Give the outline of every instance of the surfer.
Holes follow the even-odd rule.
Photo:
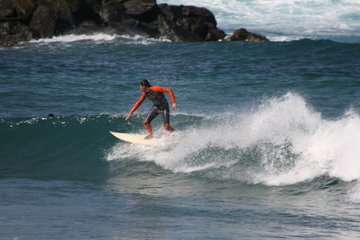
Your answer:
[[[170,124],[170,114],[169,105],[164,93],[167,93],[170,97],[172,105],[172,109],[176,111],[176,102],[174,92],[170,89],[160,86],[151,86],[148,80],[144,79],[139,82],[141,92],[142,92],[139,98],[133,106],[125,118],[126,122],[138,108],[142,103],[147,96],[153,103],[153,105],[144,121],[144,124],[149,134],[144,139],[149,139],[153,137],[153,131],[151,125],[152,120],[160,114],[162,114],[164,124],[164,128],[168,131],[173,133],[174,129]]]

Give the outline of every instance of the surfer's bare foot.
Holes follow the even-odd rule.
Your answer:
[[[153,134],[149,134],[144,138],[148,140],[149,139],[153,138]]]

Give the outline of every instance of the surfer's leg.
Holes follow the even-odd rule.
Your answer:
[[[164,124],[164,128],[168,131],[170,132],[174,132],[176,130],[169,124]]]
[[[151,123],[152,120],[159,114],[159,110],[155,107],[152,107],[149,112],[147,116],[144,121],[145,128],[146,128],[149,134],[146,138],[147,139],[151,138],[153,135],[153,131],[150,123]]]
[[[147,129],[148,133],[148,134],[145,138],[147,139],[152,137],[153,135],[153,131],[151,126],[149,122],[145,121],[144,122],[145,128]]]
[[[176,130],[170,125],[170,112],[169,108],[166,108],[166,109],[162,111],[162,115],[164,124],[164,127],[167,131],[172,132]]]

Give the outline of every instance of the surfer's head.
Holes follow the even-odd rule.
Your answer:
[[[151,87],[151,86],[148,80],[144,79],[139,82],[140,86],[147,87]]]
[[[152,87],[151,86],[148,80],[144,79],[139,82],[140,88],[142,91],[146,91],[147,93],[148,89],[148,88]]]

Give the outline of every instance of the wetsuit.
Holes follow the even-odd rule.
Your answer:
[[[161,113],[163,118],[164,124],[170,124],[170,114],[169,105],[164,93],[167,93],[170,97],[170,99],[172,103],[176,103],[175,97],[173,91],[167,88],[159,86],[152,86],[148,88],[148,91],[143,91],[141,95],[137,101],[133,106],[130,112],[131,114],[136,111],[143,101],[144,101],[146,97],[152,101],[153,105],[148,114],[145,120],[145,122],[151,123],[152,120]]]

